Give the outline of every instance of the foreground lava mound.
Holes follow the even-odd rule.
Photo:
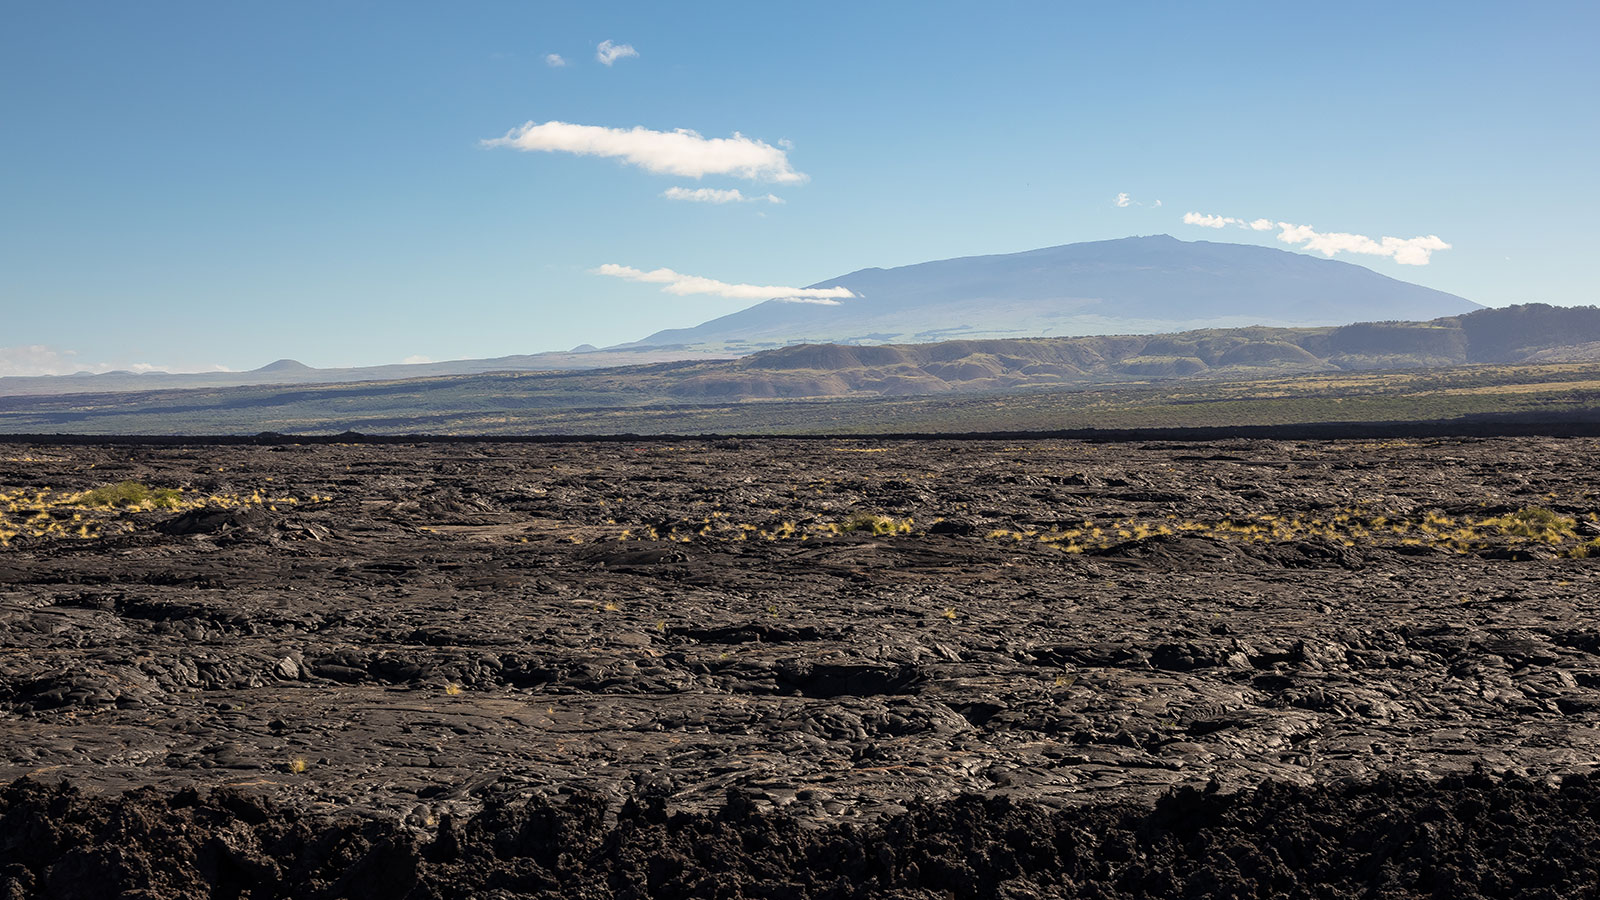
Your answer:
[[[1570,896],[1595,886],[1600,745],[1600,442],[1583,438],[1458,441],[1159,444],[812,441],[262,446],[4,446],[0,465],[0,780],[0,896],[147,896],[1057,896]]]
[[[420,832],[389,820],[312,818],[235,789],[167,794],[145,789],[107,800],[21,781],[0,794],[0,824],[9,836],[0,851],[6,897],[345,897],[826,898],[1070,897],[1107,898],[1495,897],[1560,898],[1591,896],[1600,879],[1600,782],[1576,775],[1556,789],[1513,777],[1453,776],[1434,782],[1385,776],[1372,783],[1301,787],[1272,783],[1232,796],[1182,787],[1150,807],[1106,801],[1055,811],[1026,801],[969,796],[913,806],[862,826],[827,821],[807,827],[785,813],[760,813],[737,791],[718,813],[668,813],[659,794],[612,810],[603,799],[582,792],[560,802],[489,795],[480,813]]]

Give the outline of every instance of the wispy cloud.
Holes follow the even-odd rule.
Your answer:
[[[166,371],[164,366],[146,363],[113,364],[104,362],[94,363],[85,363],[77,359],[77,352],[38,344],[7,347],[0,347],[0,377],[25,376],[66,375],[82,372],[101,373],[112,371],[128,371],[138,373]],[[229,371],[223,366],[213,366],[214,371]]]
[[[608,39],[597,45],[596,60],[607,66],[611,66],[619,59],[640,56],[631,44],[618,44]]]
[[[692,189],[675,186],[663,192],[661,196],[669,199],[703,203],[719,204],[754,202],[765,202],[773,204],[783,204],[785,200],[770,193],[763,196],[744,195],[739,189],[698,188]]]
[[[1319,232],[1313,227],[1262,218],[1251,220],[1190,212],[1183,216],[1183,223],[1219,229],[1230,225],[1257,232],[1278,229],[1277,240],[1292,245],[1302,245],[1307,249],[1332,257],[1341,252],[1388,257],[1403,265],[1428,265],[1433,252],[1451,249],[1452,245],[1435,235],[1401,238],[1386,236],[1376,239],[1363,235],[1341,232]]]
[[[838,300],[824,297],[794,296],[772,298],[777,302],[801,304],[832,306],[837,306],[841,305]]]
[[[1148,204],[1140,201],[1133,200],[1127,192],[1119,192],[1113,200],[1114,205],[1119,208],[1127,208],[1131,206],[1140,207],[1150,206],[1151,207],[1162,207],[1162,201],[1158,199]]]
[[[555,53],[549,53],[543,58],[546,65],[550,67],[564,67],[568,65],[567,60],[559,54]]]
[[[508,147],[525,151],[562,152],[619,159],[651,172],[697,178],[714,174],[781,183],[806,182],[807,176],[792,169],[786,150],[735,133],[731,138],[706,138],[691,130],[656,131],[640,127],[624,129],[552,121],[538,124],[531,121],[508,132],[504,137],[482,141],[485,147]]]
[[[850,298],[856,295],[844,287],[820,288],[799,288],[780,286],[728,283],[698,276],[688,275],[664,268],[647,271],[615,264],[605,264],[592,271],[596,274],[637,282],[664,285],[663,292],[679,296],[702,294],[745,300],[774,300],[825,305],[839,305],[839,298]]]
[[[0,348],[0,377],[68,374],[86,368],[74,360],[75,352],[58,350],[44,345],[25,345]]]
[[[404,357],[401,362],[406,365],[428,364],[436,361],[427,355],[414,354]]]

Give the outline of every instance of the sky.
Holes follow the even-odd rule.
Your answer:
[[[858,269],[1147,234],[1255,244],[1333,257],[1486,304],[1595,304],[1600,110],[1600,7],[1597,3],[575,3],[172,2],[8,3],[0,40],[0,376],[111,369],[250,369],[286,356],[319,367],[487,357],[624,342],[739,310],[765,297],[837,302],[800,289]]]

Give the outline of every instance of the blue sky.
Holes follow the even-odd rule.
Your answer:
[[[1338,252],[1337,258],[1486,303],[1594,304],[1600,70],[1597,4],[686,3],[164,3],[11,3],[0,44],[0,375],[146,365],[170,369],[251,368],[287,355],[318,367],[490,356],[620,342],[737,310],[753,301],[595,274],[604,265],[677,272],[732,284],[801,287],[858,269],[1149,233]],[[554,122],[592,130],[530,132],[536,148],[578,139],[602,155],[486,144],[524,125]],[[1360,239],[1434,237],[1450,248],[1410,256],[1349,253]],[[749,157],[736,166],[709,143],[676,147],[662,137],[684,128]],[[676,190],[739,191],[743,201],[716,203],[663,196]],[[1264,224],[1186,225],[1186,213]],[[605,41],[634,49],[603,64],[596,51]]]

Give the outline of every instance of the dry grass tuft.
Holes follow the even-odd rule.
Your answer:
[[[180,490],[168,488],[153,488],[136,481],[124,481],[111,485],[103,486],[77,495],[73,499],[77,504],[88,507],[130,508],[135,509],[179,509],[185,500]]]

